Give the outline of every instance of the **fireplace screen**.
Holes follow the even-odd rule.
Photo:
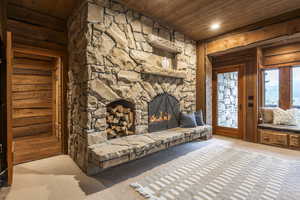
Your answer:
[[[159,131],[167,129],[174,128],[179,126],[180,106],[178,100],[174,97],[168,94],[169,93],[164,93],[157,96],[149,103],[148,110],[149,124],[148,131],[151,132]]]

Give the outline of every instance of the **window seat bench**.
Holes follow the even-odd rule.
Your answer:
[[[300,126],[287,126],[283,125],[265,124],[259,124],[258,126],[258,130],[260,143],[265,144],[282,147],[287,148],[300,150]]]
[[[203,126],[199,126],[194,128],[175,128],[157,132],[149,133],[138,135],[134,135],[108,140],[107,141],[89,146],[89,164],[87,173],[90,175],[96,174],[100,172],[105,169],[122,164],[129,161],[141,158],[145,156],[168,148],[176,145],[192,141],[198,139],[208,139],[212,137],[212,128],[208,125]]]

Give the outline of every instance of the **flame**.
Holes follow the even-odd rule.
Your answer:
[[[150,120],[149,118],[150,123],[156,122],[167,121],[171,119],[171,115],[165,112],[160,112],[160,115],[158,117],[155,115],[150,116]]]

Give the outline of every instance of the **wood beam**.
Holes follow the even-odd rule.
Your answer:
[[[240,33],[232,34],[212,40],[207,42],[207,55],[215,55],[219,53],[223,53],[228,52],[235,50],[241,50],[247,48],[251,48],[272,43],[286,39],[292,39],[290,38],[300,37],[300,17],[299,17],[292,20],[271,25],[255,30],[248,31]]]
[[[205,84],[206,76],[205,53],[205,43],[197,43],[197,60],[196,79],[196,106],[197,110],[202,110],[203,114],[203,116],[205,116],[206,110],[206,91]]]

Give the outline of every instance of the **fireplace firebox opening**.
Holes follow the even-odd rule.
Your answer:
[[[148,127],[148,131],[150,132],[154,132],[178,127],[179,125],[180,109],[180,105],[178,100],[173,96],[167,93],[162,93],[153,98],[153,100],[149,103],[148,108],[148,123],[149,123]]]

